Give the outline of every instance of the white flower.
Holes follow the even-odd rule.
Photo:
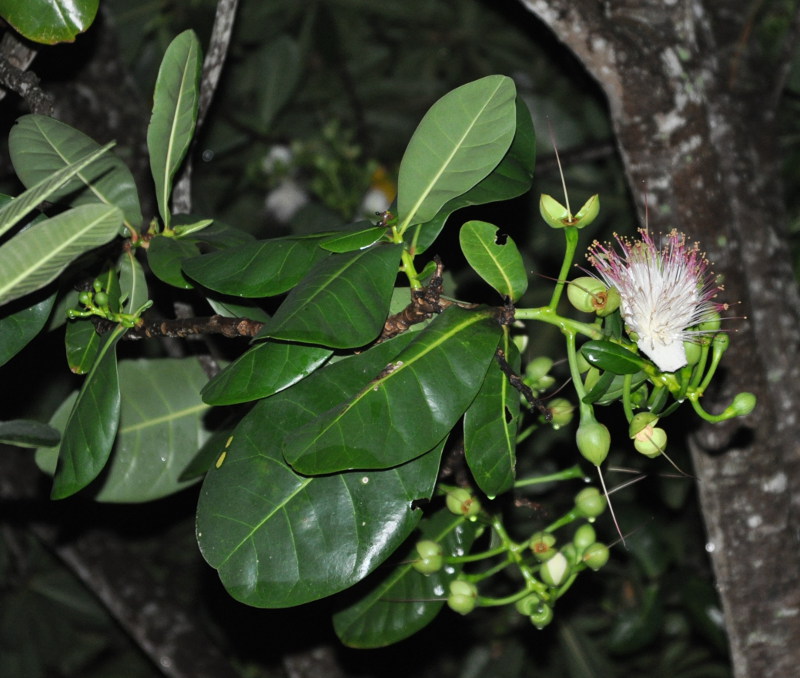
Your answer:
[[[724,306],[713,301],[721,287],[716,284],[708,262],[697,243],[688,244],[684,235],[675,229],[663,238],[661,248],[657,248],[647,230],[641,229],[640,240],[632,241],[614,235],[622,250],[621,255],[610,246],[605,246],[596,241],[590,246],[588,258],[606,284],[617,289],[621,299],[621,314],[629,333],[635,334],[638,347],[664,372],[672,372],[688,364],[683,343],[703,332],[689,329],[709,319]]]

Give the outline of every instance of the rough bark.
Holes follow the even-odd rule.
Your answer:
[[[612,3],[593,0],[520,0],[576,54],[607,95],[619,147],[633,193],[641,208],[646,187],[649,204],[649,227],[656,232],[676,227],[701,242],[725,283],[725,299],[741,302],[728,328],[735,328],[720,388],[704,399],[721,409],[738,390],[753,391],[759,398],[758,408],[745,423],[701,427],[691,441],[711,556],[725,615],[736,678],[794,675],[800,660],[800,590],[796,584],[800,491],[800,435],[796,413],[800,404],[798,291],[790,264],[778,164],[775,111],[795,34],[787,36],[787,47],[777,60],[765,57],[752,38],[753,17],[739,0],[626,0]]]

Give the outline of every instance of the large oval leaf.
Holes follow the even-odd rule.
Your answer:
[[[426,250],[434,241],[443,228],[448,217],[457,210],[465,207],[507,200],[521,195],[530,190],[533,178],[536,145],[535,134],[529,109],[523,101],[516,99],[516,131],[511,146],[499,164],[483,179],[468,191],[449,200],[430,221],[415,226],[406,233],[404,238],[418,254]]]
[[[642,369],[648,363],[641,357],[616,343],[603,340],[591,340],[584,343],[580,349],[582,354],[591,365],[616,375],[634,374]]]
[[[189,277],[208,289],[227,295],[251,298],[261,298],[281,294],[293,288],[308,272],[315,263],[328,256],[327,252],[319,248],[319,237],[279,238],[233,247],[183,261],[183,270]]]
[[[296,431],[285,442],[284,453],[287,460],[298,472],[315,475],[351,469],[386,468],[408,461],[429,449],[450,431],[467,408],[480,388],[500,337],[500,329],[496,321],[482,313],[450,307],[421,332],[416,333],[414,343],[367,378],[360,391]]]
[[[230,405],[264,398],[287,388],[313,372],[330,357],[332,351],[323,347],[267,341],[256,345],[223,370],[203,387],[201,394],[204,402],[213,405]]]
[[[53,44],[61,42],[73,42],[78,34],[88,29],[95,17],[99,6],[99,0],[0,0],[0,16],[16,29],[20,33],[32,41],[47,44]]]
[[[257,336],[307,343],[312,343],[334,348],[347,348],[363,346],[377,337],[386,320],[402,249],[400,245],[378,244],[367,249],[344,254],[333,254],[318,264],[289,294],[271,319],[264,326]]]
[[[198,391],[207,378],[196,358],[179,359],[125,360],[118,363],[121,399],[119,427],[107,468],[98,486],[95,500],[107,502],[138,502],[151,501],[176,492],[195,482],[196,478],[187,482],[180,477],[209,435],[203,425],[203,416],[210,407],[199,399]],[[37,462],[45,471],[52,471],[59,450],[38,451]],[[72,400],[67,400],[54,415],[49,423],[57,429],[64,427]]]
[[[122,213],[117,207],[106,205],[84,205],[69,210],[50,219],[35,224],[15,236],[0,248],[0,305],[41,288],[56,278],[78,256],[113,239],[117,233],[122,222]]]
[[[197,36],[191,29],[176,36],[167,49],[158,72],[154,95],[153,109],[147,132],[147,141],[151,171],[155,184],[158,207],[164,224],[169,229],[171,215],[169,204],[173,179],[186,154],[193,135],[198,112],[199,84],[202,64],[201,49]]]
[[[464,442],[465,456],[476,483],[490,499],[511,488],[515,478],[517,428],[520,414],[520,395],[511,385],[495,360],[489,367],[480,390],[464,416]],[[519,375],[521,356],[506,332],[502,340],[505,354],[512,369]]]
[[[434,104],[424,116],[411,139],[401,162],[398,179],[398,213],[402,231],[409,225],[430,221],[448,201],[466,192],[487,176],[500,162],[510,147],[515,133],[516,119],[515,101],[516,91],[513,81],[506,76],[492,75],[464,85],[448,93]]]
[[[459,235],[461,248],[468,262],[478,275],[503,296],[518,301],[527,289],[528,281],[522,258],[513,240],[507,236],[498,236],[499,229],[491,223],[473,220],[465,223],[462,227]]]
[[[26,308],[15,308],[7,307],[0,315],[0,363],[0,367],[26,346],[42,329],[50,316],[56,297],[56,291],[48,295],[43,295],[31,305]],[[17,306],[24,306],[23,302]]]
[[[116,345],[125,330],[118,326],[106,339],[98,354],[94,365],[87,376],[69,415],[64,430],[51,495],[53,499],[65,498],[77,492],[94,480],[106,465],[118,428],[120,408],[120,396],[116,352]]]
[[[358,648],[375,648],[390,645],[411,636],[431,622],[443,607],[449,583],[462,571],[463,565],[448,566],[431,575],[424,575],[413,569],[412,562],[418,555],[412,545],[399,559],[400,564],[388,574],[378,571],[362,584],[367,592],[360,600],[334,615],[333,620],[336,634],[345,645]],[[460,556],[469,551],[478,529],[476,524],[454,515],[445,508],[422,522],[420,538],[432,540],[442,545],[445,556]]]
[[[26,420],[12,420],[0,422],[0,443],[22,447],[54,446],[60,442],[60,432],[51,426],[36,421]]]
[[[66,124],[45,116],[32,114],[20,117],[9,133],[9,151],[15,171],[27,189],[51,178],[52,173],[58,172],[100,150],[101,146],[88,136]],[[138,230],[143,220],[136,186],[131,172],[125,164],[110,152],[108,152],[78,173],[74,178],[48,197],[51,203],[66,199],[71,206],[101,202],[121,208],[126,223]]]
[[[410,534],[422,513],[411,508],[412,500],[431,496],[437,474],[442,444],[434,452],[391,470],[306,477],[294,473],[282,459],[279,442],[319,412],[359,390],[366,374],[378,369],[408,344],[409,338],[400,337],[323,369],[289,389],[257,403],[235,429],[232,439],[206,477],[198,504],[197,539],[204,557],[218,572],[229,593],[238,600],[258,607],[283,607],[297,605],[329,595],[355,584],[381,563]]]

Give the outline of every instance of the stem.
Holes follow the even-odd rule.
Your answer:
[[[506,553],[508,550],[508,545],[504,544],[493,549],[478,553],[461,556],[446,557],[444,562],[451,564],[475,562]]]
[[[626,374],[623,379],[623,396],[622,400],[624,412],[627,420],[629,424],[633,417],[633,412],[631,398],[631,391],[632,375]]]
[[[580,466],[576,465],[552,474],[519,480],[514,483],[514,487],[517,488],[537,484],[573,479],[587,479]]]
[[[479,605],[487,607],[490,606],[502,606],[517,602],[533,592],[526,588],[503,598],[490,598],[482,596],[478,596],[477,600]]]
[[[566,241],[566,247],[564,257],[555,288],[548,307],[550,310],[555,311],[560,300],[566,282],[567,276],[572,265],[579,238],[578,229],[568,226],[563,229]]]
[[[516,309],[514,316],[516,320],[536,320],[557,326],[564,332],[569,332],[578,333],[593,339],[602,339],[603,334],[600,328],[596,325],[578,321],[560,315],[549,306],[547,307]]]

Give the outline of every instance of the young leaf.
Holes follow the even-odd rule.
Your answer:
[[[617,375],[633,374],[641,370],[647,363],[644,359],[616,343],[602,340],[589,340],[581,346],[581,352],[588,362],[593,366]]]
[[[150,157],[150,166],[155,185],[159,212],[166,228],[170,228],[171,214],[169,204],[173,179],[184,158],[192,138],[197,118],[201,69],[201,47],[193,30],[187,30],[177,36],[168,47],[161,63],[155,87],[153,109],[147,132],[147,144]]]
[[[463,565],[450,566],[430,575],[424,575],[413,569],[412,562],[417,556],[413,544],[398,558],[399,564],[388,573],[377,571],[355,591],[366,590],[362,598],[334,615],[333,621],[336,634],[345,645],[361,649],[382,647],[401,641],[427,626],[436,616],[444,605],[448,584],[463,570]],[[445,555],[456,556],[468,552],[477,533],[477,525],[443,509],[422,521],[419,538],[432,540],[440,544]]]
[[[441,231],[448,217],[455,211],[464,207],[511,199],[527,192],[532,185],[536,145],[534,129],[529,109],[525,103],[518,98],[516,102],[516,130],[511,146],[499,164],[482,180],[471,189],[445,203],[433,219],[410,229],[403,238],[413,246],[418,254],[424,252],[434,241]]]
[[[315,263],[326,257],[327,253],[318,247],[319,237],[294,238],[294,237],[265,240],[233,247],[183,261],[183,270],[190,278],[206,288],[227,295],[252,298],[261,298],[281,294],[291,289],[305,276]]]
[[[385,322],[401,255],[401,246],[380,243],[367,249],[344,254],[333,254],[318,264],[289,294],[274,315],[257,336],[307,343],[312,343],[334,348],[348,348],[362,346],[376,338]]]
[[[412,500],[431,497],[440,460],[441,446],[405,465],[383,471],[358,472],[308,478],[295,473],[283,462],[279,442],[316,415],[360,388],[365,372],[372,373],[394,357],[410,340],[400,336],[354,358],[348,358],[323,369],[282,392],[258,402],[234,430],[233,439],[205,478],[198,505],[197,536],[202,554],[219,575],[230,594],[238,600],[259,607],[287,607],[322,598],[355,584],[378,566],[408,536],[422,515],[411,508]]]
[[[465,223],[462,227],[459,235],[461,248],[470,266],[491,286],[504,297],[508,297],[513,301],[519,300],[527,289],[528,281],[522,258],[513,240],[507,236],[499,236],[497,227],[486,222],[473,220]]]
[[[90,137],[62,122],[42,115],[31,114],[20,117],[9,133],[9,151],[15,171],[22,182],[29,189],[51,179],[53,175],[99,151],[103,148]],[[109,151],[83,169],[72,179],[48,197],[51,202],[66,200],[72,206],[97,203],[118,206],[122,211],[125,222],[129,227],[138,230],[143,220],[136,186],[131,172],[123,162]]]
[[[476,483],[490,499],[511,488],[515,477],[516,453],[516,440],[520,408],[520,394],[511,386],[507,377],[500,369],[497,361],[490,364],[480,390],[464,416],[464,442],[465,456]],[[502,341],[507,360],[516,374],[520,373],[520,355],[506,332]]]
[[[332,351],[322,347],[268,341],[257,344],[224,369],[204,386],[201,392],[202,400],[211,405],[228,405],[251,401],[266,397],[285,389],[312,373],[330,357]]]
[[[511,145],[515,132],[516,116],[515,101],[516,91],[513,81],[506,76],[492,75],[464,85],[448,93],[435,103],[424,116],[411,139],[401,162],[398,180],[398,213],[402,230],[412,224],[424,223],[432,219],[448,201],[466,192],[487,176],[499,164]]]
[[[38,223],[19,233],[0,248],[0,304],[19,298],[44,286],[55,278],[78,256],[113,239],[117,233],[122,221],[122,212],[115,206],[93,204],[76,207],[54,217]]]
[[[0,358],[0,366],[5,364],[39,334],[50,316],[56,297],[56,291],[48,295],[44,295],[29,307],[15,308],[6,307],[0,315]]]
[[[148,300],[149,296],[144,271],[133,250],[127,248],[121,255],[118,263],[119,275],[120,299],[123,300],[125,312],[132,313],[136,311]]]
[[[116,344],[126,330],[118,326],[106,339],[99,352],[93,367],[87,376],[70,413],[63,434],[51,495],[53,499],[65,498],[79,491],[95,479],[105,466],[115,439],[119,422],[120,398],[116,353]]]
[[[293,468],[302,473],[314,475],[351,469],[386,468],[405,462],[428,450],[451,430],[478,392],[499,340],[500,329],[496,321],[481,313],[450,307],[421,332],[415,333],[414,343],[375,372],[365,374],[364,383],[358,392],[296,431],[284,442],[284,455]]]

